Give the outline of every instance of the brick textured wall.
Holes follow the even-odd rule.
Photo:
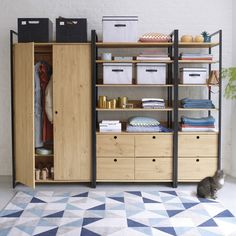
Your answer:
[[[198,34],[204,30],[211,32],[218,30],[219,28],[223,29],[224,34],[223,47],[223,62],[224,66],[230,66],[232,63],[232,0],[200,0],[196,1],[188,0],[172,0],[168,1],[164,0],[128,0],[111,1],[109,0],[50,0],[52,1],[44,0],[39,1],[23,0],[19,1],[15,0],[10,1],[6,0],[1,0],[0,17],[0,53],[1,57],[0,70],[0,161],[0,175],[6,175],[11,174],[11,130],[10,99],[10,75],[9,52],[9,30],[12,29],[16,30],[17,17],[48,17],[53,20],[58,16],[71,17],[86,17],[88,20],[88,30],[97,29],[100,38],[102,31],[102,24],[101,20],[103,15],[135,15],[139,16],[139,26],[140,34],[153,31],[167,33],[176,28],[180,30],[180,34]],[[231,155],[231,119],[229,115],[231,111],[231,107],[230,102],[224,100],[223,125],[223,152],[225,160],[225,168],[229,170],[229,164],[228,160]]]

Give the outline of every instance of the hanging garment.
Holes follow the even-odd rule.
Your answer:
[[[42,128],[43,136],[43,142],[46,143],[52,143],[53,139],[53,127],[49,120],[48,120],[45,109],[45,91],[47,86],[50,79],[51,73],[51,67],[46,62],[42,62],[39,68],[40,85],[41,89],[42,103],[42,108],[43,126],[43,130]]]
[[[42,131],[42,112],[41,95],[41,91],[39,74],[39,70],[41,63],[42,62],[37,62],[34,68],[34,88],[35,86],[34,93],[34,128],[35,144],[35,148],[41,147],[43,146]]]
[[[46,88],[45,95],[45,109],[48,120],[52,123],[53,123],[53,84],[52,77],[54,76],[51,76],[50,80]]]

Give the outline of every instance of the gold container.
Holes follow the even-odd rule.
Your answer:
[[[106,103],[106,107],[107,109],[111,109],[112,107],[112,101],[107,101]]]
[[[112,109],[116,109],[117,105],[117,100],[116,99],[112,99],[111,102],[111,107]]]
[[[107,101],[106,97],[107,96],[99,96],[99,108],[106,108],[106,99]]]
[[[124,96],[125,97],[119,97],[118,100],[118,106],[121,108],[125,108],[125,107],[128,102],[128,98]]]

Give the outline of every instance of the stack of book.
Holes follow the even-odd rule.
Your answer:
[[[209,60],[209,61],[213,60],[213,55],[211,54],[194,53],[181,53],[180,55],[180,59],[183,60]]]
[[[119,120],[101,120],[103,121],[99,123],[99,131],[102,132],[120,132],[122,131],[121,124]]]
[[[169,58],[168,54],[141,54],[137,56],[136,59],[137,60],[152,61],[160,60],[163,61],[168,61],[170,60],[170,56]]]
[[[165,108],[165,104],[164,99],[158,98],[143,98],[142,101],[142,107],[145,109],[161,109]]]

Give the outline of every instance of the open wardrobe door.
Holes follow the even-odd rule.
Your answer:
[[[19,182],[33,188],[35,187],[34,174],[34,43],[21,43],[14,45],[14,86],[13,90],[14,112],[14,148],[15,164],[16,182]]]

